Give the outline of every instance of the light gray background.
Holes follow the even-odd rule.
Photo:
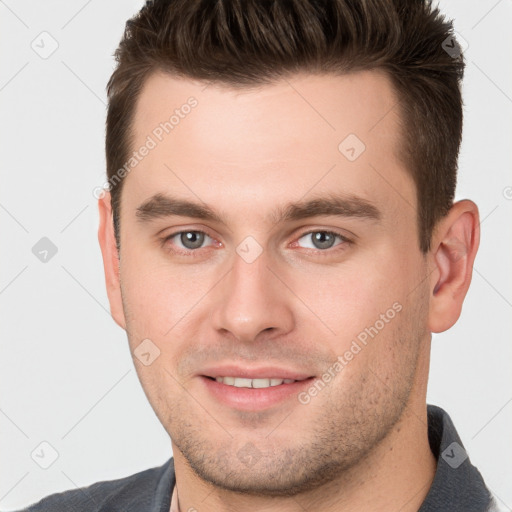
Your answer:
[[[1,178],[0,207],[1,239],[0,262],[1,353],[0,444],[0,510],[19,508],[48,494],[101,480],[122,477],[163,463],[171,454],[170,441],[150,407],[137,378],[124,333],[110,317],[97,238],[97,205],[91,191],[104,183],[104,153],[105,85],[113,69],[113,55],[126,21],[143,3],[135,0],[79,1],[0,0],[0,131]],[[511,240],[512,181],[511,167],[512,57],[512,0],[447,0],[440,3],[442,10],[455,20],[456,31],[468,42],[465,87],[465,124],[457,199],[469,197],[479,204],[482,222],[482,237],[471,288],[458,324],[448,332],[434,337],[428,400],[448,410],[473,461],[492,490],[509,509],[512,505],[512,345],[510,341],[512,301]],[[60,456],[48,469],[42,469],[30,456],[43,440],[51,444]],[[45,264],[33,255],[31,248],[45,235],[58,247],[58,253]],[[46,30],[60,47],[45,60],[31,48],[32,41],[51,50],[50,36],[38,36]],[[44,446],[40,464],[52,454]]]

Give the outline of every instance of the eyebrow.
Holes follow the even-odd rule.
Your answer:
[[[268,216],[269,222],[275,224],[299,220],[319,216],[334,216],[359,218],[368,220],[379,221],[382,217],[381,213],[372,203],[365,199],[354,195],[343,196],[332,194],[308,200],[290,203],[282,207],[278,207]],[[141,222],[149,222],[156,219],[177,216],[191,217],[226,225],[225,220],[207,205],[159,193],[154,195],[139,206],[136,210],[136,217]]]

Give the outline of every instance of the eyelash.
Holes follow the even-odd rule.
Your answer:
[[[323,256],[327,256],[332,255],[332,253],[343,249],[335,249],[341,246],[352,243],[352,241],[345,236],[338,232],[330,230],[320,230],[311,230],[303,233],[296,239],[298,240],[309,234],[318,233],[325,233],[340,238],[342,242],[334,247],[322,250],[323,249],[314,249],[306,248],[307,251],[312,251]],[[163,247],[173,238],[184,233],[196,233],[203,234],[213,240],[215,239],[204,231],[198,230],[181,230],[166,236],[161,239],[161,246]],[[201,248],[185,250],[181,249],[177,250],[174,249],[171,251],[183,256],[196,257],[202,248],[203,249],[206,247],[199,247]]]

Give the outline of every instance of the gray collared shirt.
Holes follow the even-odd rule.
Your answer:
[[[472,465],[454,426],[448,414],[443,409],[428,404],[428,431],[430,447],[437,460],[437,468],[431,488],[418,512],[492,512],[498,509],[478,470]],[[121,479],[99,482],[89,486],[50,495],[20,512],[169,512],[171,497],[175,484],[174,462],[172,457],[161,466],[146,470]]]

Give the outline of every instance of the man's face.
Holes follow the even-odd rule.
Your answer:
[[[428,353],[426,264],[418,245],[415,186],[399,158],[400,131],[397,102],[387,77],[372,71],[343,76],[302,76],[270,86],[241,91],[156,74],[147,81],[138,102],[134,125],[133,150],[152,143],[147,155],[126,175],[121,202],[120,276],[124,319],[132,352],[144,352],[147,366],[134,358],[139,378],[156,413],[172,440],[175,459],[189,466],[204,479],[226,489],[281,496],[317,486],[367,457],[404,418],[404,412],[425,390],[424,362]],[[175,209],[179,199],[211,210],[216,217],[204,218],[191,209]],[[172,129],[161,127],[178,108]],[[338,199],[338,209],[326,209],[325,201]],[[182,108],[192,96],[196,106]]]

